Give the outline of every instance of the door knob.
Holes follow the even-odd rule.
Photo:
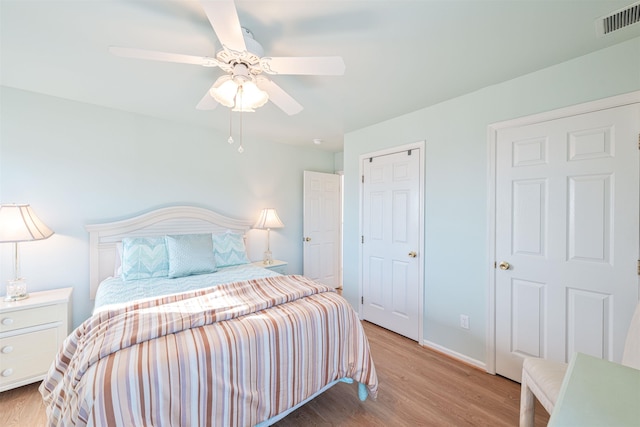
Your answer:
[[[302,241],[309,242],[311,241],[311,238],[309,237],[306,237],[302,239],[304,240]]]
[[[417,253],[414,251],[410,251],[412,252],[409,252],[408,256],[412,258],[416,258],[417,257]]]
[[[499,264],[499,268],[503,270],[507,270],[511,267],[509,263],[505,261],[504,261]]]

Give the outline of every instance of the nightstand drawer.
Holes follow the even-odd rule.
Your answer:
[[[273,260],[271,264],[265,264],[260,261],[252,263],[254,265],[263,268],[285,275],[287,274],[287,268],[288,264],[286,261],[278,260]]]
[[[17,311],[13,311],[0,314],[0,332],[5,332],[43,324],[58,320],[62,321],[67,314],[66,307],[62,307],[59,305],[48,305],[50,306],[45,306]]]
[[[72,288],[63,288],[30,293],[29,298],[14,302],[0,301],[0,392],[38,381],[42,380],[53,362],[57,353],[69,331],[71,310],[71,300]]]
[[[54,359],[58,349],[59,336],[58,335],[58,328],[56,327],[0,339],[0,386],[10,383],[46,374]]]
[[[269,267],[269,269],[280,274],[285,275],[287,274],[287,265],[285,264],[283,265]]]

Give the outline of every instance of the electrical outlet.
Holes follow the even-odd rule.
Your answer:
[[[461,314],[460,317],[460,327],[464,329],[469,329],[469,316],[467,315]]]

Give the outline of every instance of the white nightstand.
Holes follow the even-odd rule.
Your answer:
[[[27,299],[15,302],[0,302],[0,392],[31,383],[42,380],[52,364],[57,353],[68,334],[71,324],[71,307],[70,298],[73,288],[64,288],[53,290],[30,293]]]
[[[287,268],[288,262],[274,259],[271,264],[265,264],[261,261],[256,262],[252,263],[257,266],[271,270],[281,274],[286,275],[287,273]]]

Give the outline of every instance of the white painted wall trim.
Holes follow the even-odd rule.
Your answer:
[[[488,371],[487,366],[482,362],[447,348],[434,343],[427,340],[423,340],[422,345],[433,350],[446,355],[452,358],[460,361],[464,363],[475,367],[481,370]]]
[[[495,362],[496,354],[495,317],[496,313],[495,298],[495,281],[496,227],[496,168],[497,164],[496,153],[497,134],[500,129],[523,126],[613,108],[619,107],[636,103],[640,103],[640,90],[629,93],[575,105],[532,115],[490,124],[487,129],[488,155],[488,163],[487,180],[488,196],[487,237],[489,258],[488,273],[487,312],[486,369],[488,373],[495,374],[496,370]]]
[[[363,173],[363,163],[366,158],[377,157],[417,149],[421,149],[420,164],[420,171],[419,182],[420,186],[419,197],[419,229],[419,243],[418,247],[420,252],[422,260],[419,266],[419,303],[418,312],[419,322],[418,341],[419,345],[423,345],[424,339],[424,292],[425,284],[424,280],[425,250],[425,209],[424,205],[425,195],[425,179],[426,173],[425,169],[426,149],[426,141],[422,141],[398,146],[364,154],[359,156],[359,176],[362,177]],[[363,256],[362,245],[359,243],[358,258],[359,265],[358,272],[359,293],[358,298],[361,302],[364,290],[362,267],[363,265]],[[360,181],[358,195],[359,193],[359,235],[363,236],[363,188],[362,183]],[[362,304],[358,303],[358,316],[362,320]]]

